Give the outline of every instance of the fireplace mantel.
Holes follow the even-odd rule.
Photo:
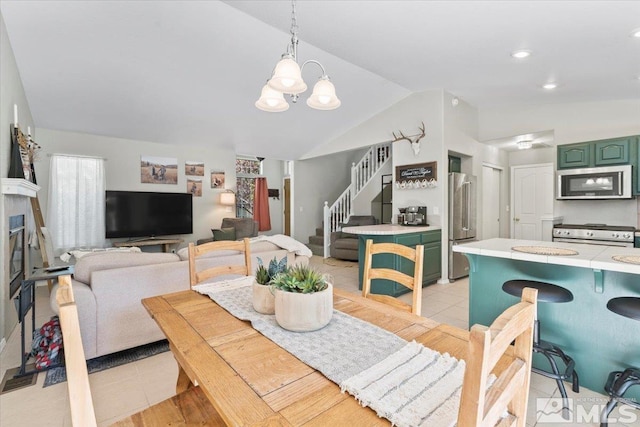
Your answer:
[[[30,197],[36,197],[37,193],[41,187],[25,179],[15,178],[2,178],[0,181],[2,192],[2,194],[8,195],[9,194],[16,195],[20,195]]]

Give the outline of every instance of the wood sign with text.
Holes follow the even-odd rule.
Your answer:
[[[437,162],[427,162],[423,163],[408,165],[396,166],[396,171],[395,178],[397,182],[413,181],[426,179],[428,181],[432,179],[437,180]]]

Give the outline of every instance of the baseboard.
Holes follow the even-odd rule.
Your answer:
[[[6,346],[6,339],[4,338],[3,337],[1,341],[0,339],[0,354],[1,354]]]

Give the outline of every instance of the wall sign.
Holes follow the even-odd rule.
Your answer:
[[[405,183],[425,180],[428,182],[437,180],[437,162],[426,162],[428,163],[423,163],[408,165],[396,166],[396,172],[395,176],[396,182]]]

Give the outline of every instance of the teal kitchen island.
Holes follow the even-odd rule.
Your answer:
[[[501,312],[519,299],[502,291],[502,284],[508,280],[517,279],[532,280],[551,283],[565,288],[573,292],[573,301],[566,303],[538,303],[538,311],[542,339],[558,345],[575,360],[581,386],[603,394],[609,372],[621,370],[631,366],[640,367],[640,322],[614,313],[607,309],[607,302],[612,298],[626,296],[640,297],[640,265],[629,261],[640,263],[640,249],[580,244],[502,239],[491,239],[455,246],[454,251],[464,253],[470,264],[469,289],[469,325],[477,324],[490,325]],[[575,250],[575,255],[542,255],[548,249]],[[534,356],[534,366],[549,371],[548,361]],[[639,387],[633,387],[627,392],[626,397],[640,399]],[[625,256],[628,262],[615,261],[621,256]]]
[[[359,274],[359,289],[362,289],[362,281],[366,240],[371,239],[375,243],[397,243],[413,248],[420,244],[424,245],[423,278],[423,286],[437,281],[441,276],[441,228],[437,226],[406,226],[390,224],[372,225],[348,227],[343,228],[342,232],[358,235],[359,242],[358,246]],[[400,270],[413,276],[413,263],[399,256],[379,254],[374,257],[372,266],[379,268],[385,267]],[[397,283],[387,280],[374,280],[372,284],[372,292],[375,293],[396,296],[406,293],[409,289]]]

